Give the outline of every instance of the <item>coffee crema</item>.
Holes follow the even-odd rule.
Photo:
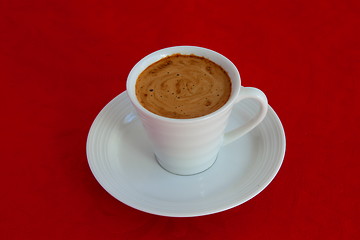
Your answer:
[[[139,76],[136,83],[136,95],[140,103],[148,110],[158,115],[171,118],[181,119],[194,118],[206,115],[215,111],[222,107],[228,101],[231,91],[231,82],[230,78],[224,69],[215,63],[206,58],[193,55],[174,54],[166,57],[154,63],[145,69]]]

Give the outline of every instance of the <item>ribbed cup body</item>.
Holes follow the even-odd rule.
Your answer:
[[[159,163],[163,168],[173,173],[181,175],[189,175],[201,172],[209,168],[215,161],[223,141],[224,131],[231,110],[223,111],[216,115],[206,118],[190,120],[159,118],[137,109],[138,114],[142,121],[153,147],[154,152]]]

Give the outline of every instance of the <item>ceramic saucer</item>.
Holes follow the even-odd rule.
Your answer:
[[[98,115],[94,121],[89,132],[86,147],[89,166],[93,174],[102,187],[110,194],[121,202],[141,211],[164,216],[181,217],[200,216],[223,211],[242,204],[258,194],[270,183],[280,169],[285,153],[285,136],[283,127],[275,112],[270,106],[267,115],[261,124],[240,139],[222,148],[214,165],[206,171],[192,176],[180,176],[169,173],[158,165],[150,148],[149,141],[143,128],[133,109],[126,92],[123,92],[106,105]],[[254,116],[258,108],[256,103],[251,100],[244,100],[235,106],[229,120],[228,131]]]

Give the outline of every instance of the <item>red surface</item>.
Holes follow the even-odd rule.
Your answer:
[[[0,7],[1,152],[0,239],[152,239],[293,239],[359,239],[359,114],[360,41],[359,34],[359,1],[213,1],[209,0],[195,1],[11,1],[1,0]],[[114,199],[97,183],[88,166],[85,151],[87,133],[97,113],[113,98],[125,90],[125,80],[132,66],[143,57],[153,51],[175,45],[195,45],[209,48],[224,54],[237,65],[242,75],[243,85],[258,87],[266,93],[270,103],[283,122],[287,139],[287,151],[282,168],[272,183],[259,195],[242,205],[228,211],[208,216],[192,218],[174,218],[160,217],[135,210]]]

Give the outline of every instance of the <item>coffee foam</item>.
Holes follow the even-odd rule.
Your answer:
[[[145,108],[154,113],[165,117],[183,119],[203,116],[215,111],[224,105],[229,98],[231,90],[231,81],[228,75],[220,66],[205,58],[192,55],[186,55],[176,54],[164,58],[146,68],[138,77],[136,85],[136,95],[139,101]]]

